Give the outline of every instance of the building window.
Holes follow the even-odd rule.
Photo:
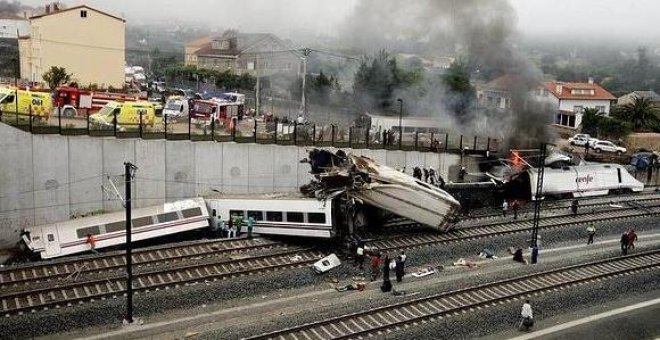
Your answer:
[[[605,113],[605,106],[595,106],[595,108],[599,111],[597,112],[604,113]]]
[[[81,10],[80,13],[80,17],[83,18],[87,18],[87,11],[85,10]]]
[[[248,62],[247,65],[247,69],[250,70],[254,70],[255,68],[255,63],[253,62]]]
[[[574,105],[573,112],[577,113],[581,113],[583,110],[583,106],[575,106]]]
[[[230,69],[231,67],[231,62],[229,61],[225,61],[225,67],[226,69]]]

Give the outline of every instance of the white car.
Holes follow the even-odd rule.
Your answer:
[[[596,152],[604,152],[602,151],[616,153],[617,155],[621,155],[627,151],[624,147],[620,147],[609,141],[599,141],[595,143],[594,143],[592,147]]]

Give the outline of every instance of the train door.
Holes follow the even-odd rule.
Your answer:
[[[61,249],[58,235],[58,231],[56,226],[42,226],[42,232],[44,236],[45,248],[45,255],[48,257],[56,256],[60,254]]]

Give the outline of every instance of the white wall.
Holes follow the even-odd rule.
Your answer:
[[[25,226],[68,220],[72,216],[101,210],[114,211],[122,209],[121,202],[107,199],[101,187],[108,184],[106,176],[114,176],[118,191],[124,192],[123,180],[124,162],[131,162],[138,166],[133,194],[134,207],[150,206],[182,198],[213,195],[216,190],[229,193],[246,193],[296,192],[300,186],[309,182],[309,166],[298,162],[307,156],[308,147],[204,142],[102,138],[82,136],[34,135],[0,123],[0,218],[0,251],[18,242],[20,230]],[[410,175],[414,166],[433,167],[446,179],[455,178],[461,155],[378,150],[350,150],[344,151],[366,156],[393,167],[405,167]]]
[[[610,100],[568,100],[562,99],[559,104],[559,109],[563,111],[573,111],[575,106],[581,106],[584,108],[593,108],[597,106],[605,106],[605,114],[609,116],[610,108]]]
[[[30,26],[28,20],[8,19],[0,19],[0,38],[4,38],[17,39],[17,31],[22,36],[28,35],[30,32]]]

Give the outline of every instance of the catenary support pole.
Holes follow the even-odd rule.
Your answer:
[[[133,289],[132,282],[133,278],[132,271],[132,223],[131,210],[132,206],[131,193],[132,171],[138,168],[129,162],[125,162],[125,196],[126,226],[126,264],[127,280],[126,284],[127,290],[127,307],[126,322],[131,323],[133,322]]]
[[[543,196],[544,165],[546,156],[546,144],[542,142],[540,149],[540,158],[539,163],[537,169],[537,179],[535,195],[534,210],[533,224],[531,242],[530,246],[532,247],[532,263],[537,263],[538,247],[538,234],[540,213]]]

